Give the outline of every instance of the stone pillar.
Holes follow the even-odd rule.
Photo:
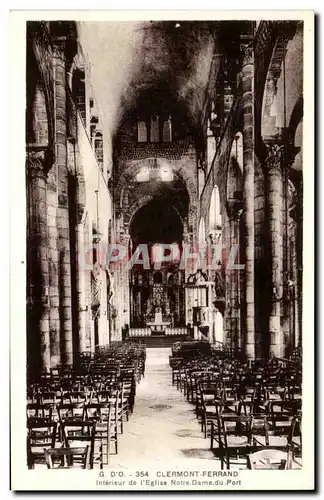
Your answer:
[[[47,207],[48,243],[48,254],[49,276],[49,306],[50,340],[51,362],[51,367],[54,367],[60,364],[61,360],[60,351],[60,328],[59,305],[58,263],[58,250],[57,246],[58,242],[57,231],[57,181],[56,168],[54,167],[48,172],[47,183]]]
[[[53,46],[54,86],[55,120],[56,163],[58,187],[57,227],[58,235],[58,243],[59,261],[58,265],[59,289],[60,334],[61,352],[61,359],[64,364],[73,364],[72,314],[71,299],[71,269],[70,256],[69,221],[67,152],[67,125],[66,102],[66,37],[58,37],[54,39]]]
[[[302,336],[303,332],[302,329],[303,307],[303,302],[302,304],[303,296],[303,240],[303,190],[302,177],[301,175],[299,184],[298,195],[298,202],[297,231],[296,237],[297,241],[297,246],[296,250],[297,256],[297,280],[296,289],[297,311],[298,332],[297,341],[297,346],[300,347],[302,346]]]
[[[99,344],[103,346],[108,344],[107,318],[107,297],[106,292],[107,288],[106,283],[106,274],[101,268],[100,275],[101,288],[100,291],[100,314],[98,319],[99,337]]]
[[[94,352],[94,347],[93,340],[94,336],[91,303],[91,270],[93,266],[92,237],[92,233],[90,235],[90,226],[92,231],[92,224],[87,211],[83,217],[82,228],[80,231],[83,237],[83,247],[85,251],[84,260],[79,251],[79,259],[81,258],[81,261],[79,265],[82,286],[82,299],[80,299],[81,311],[81,317],[80,322],[81,324],[84,318],[85,323],[85,330],[84,337],[82,340],[82,344],[84,341],[84,350],[90,352]],[[83,270],[80,268],[84,265]]]
[[[227,343],[230,348],[238,348],[242,347],[241,328],[241,271],[237,266],[242,264],[240,261],[240,246],[242,242],[240,240],[240,219],[242,212],[242,199],[231,198],[227,203],[229,235],[228,260],[226,267],[227,298],[226,303],[229,310],[227,319],[228,323],[228,339]],[[231,254],[231,260],[229,263],[229,257]]]
[[[215,299],[225,298],[220,295],[219,287],[216,286],[217,273],[221,273],[221,264],[219,264],[219,269],[213,269],[217,264],[217,259],[220,263],[222,259],[222,229],[219,227],[209,232],[209,245],[208,252],[209,274],[209,281],[214,283],[209,290],[209,300],[210,322],[210,342],[221,341],[222,343],[224,339],[223,330],[223,317],[221,323],[219,320],[219,315],[220,313],[213,303]]]
[[[266,192],[264,166],[256,156],[254,170],[255,175],[254,192],[254,216],[255,246],[254,250],[255,262],[255,331],[255,351],[257,360],[268,356],[268,347],[266,339],[268,339],[268,322],[271,284],[271,280],[269,252],[269,245],[268,243],[269,237],[265,195]]]
[[[227,272],[229,275],[229,297],[230,309],[231,313],[230,324],[231,331],[230,340],[231,341],[230,346],[232,348],[238,347],[239,330],[238,329],[238,298],[237,275],[237,270],[227,266]],[[231,208],[230,215],[229,223],[230,233],[230,239],[229,252],[233,251],[233,245],[237,245],[238,243],[236,236],[237,236],[237,218],[234,206]]]
[[[130,302],[129,298],[130,290],[130,280],[131,272],[126,270],[123,277],[123,289],[122,300],[123,304],[122,315],[123,313],[122,320],[122,326],[123,328],[126,324],[130,325]],[[130,236],[127,230],[127,233],[125,232],[123,240],[123,244],[128,252],[130,241]]]
[[[84,223],[80,222],[77,227],[77,235],[78,257],[78,284],[77,288],[78,300],[79,326],[79,346],[80,352],[88,351],[88,344],[86,334],[86,323],[87,313],[85,277],[87,263],[85,261],[85,252],[89,250],[85,248],[84,229]]]
[[[267,149],[268,153],[265,164],[266,165],[267,187],[268,221],[269,225],[268,230],[268,234],[270,246],[271,286],[271,291],[269,318],[269,355],[278,357],[283,356],[283,350],[284,348],[281,327],[281,310],[280,303],[283,293],[283,241],[282,226],[283,204],[283,191],[282,168],[284,156],[284,145],[279,143],[275,141],[267,141]]]
[[[245,349],[247,359],[252,361],[255,357],[255,339],[254,274],[254,63],[253,40],[249,38],[242,40],[241,48],[243,53],[242,70],[243,112],[243,201],[244,232],[245,238],[244,244],[245,250]]]
[[[27,318],[28,338],[29,345],[28,350],[30,368],[34,371],[41,369],[49,370],[51,365],[50,360],[49,304],[48,294],[49,288],[48,244],[46,184],[47,167],[46,148],[36,147],[27,147],[27,197],[28,219],[28,237],[29,241],[28,248],[29,255],[28,262],[27,276],[29,287],[28,295],[30,303],[29,313]]]

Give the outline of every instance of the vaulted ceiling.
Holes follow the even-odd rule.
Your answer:
[[[106,121],[103,125],[115,133],[124,117],[134,112],[140,107],[150,106],[153,112],[158,107],[166,105],[178,111],[194,123],[197,122],[203,103],[213,55],[217,44],[218,22],[163,21],[165,22],[152,21],[139,23],[118,23],[108,22],[98,23],[84,22],[78,23],[79,37],[81,45],[91,64],[91,77],[96,95],[99,101],[103,116]]]

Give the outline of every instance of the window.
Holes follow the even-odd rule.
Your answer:
[[[95,136],[94,145],[95,154],[101,170],[103,170],[103,141],[102,134],[99,132],[97,132]]]
[[[147,142],[147,126],[145,121],[138,121],[138,142]]]
[[[170,116],[166,119],[156,115],[157,116],[152,116],[146,120],[139,118],[137,124],[137,141],[140,143],[153,142],[151,143],[162,142],[172,142],[172,121]]]
[[[172,130],[171,115],[170,117],[169,115],[168,120],[164,121],[163,126],[163,141],[166,142],[171,142],[172,140]]]
[[[86,123],[86,113],[85,80],[85,72],[80,69],[76,69],[73,74],[72,81],[72,95],[75,103],[81,115],[85,125]]]
[[[98,122],[98,117],[94,116],[91,117],[90,126],[90,131],[91,141],[92,143],[95,135],[95,134]]]

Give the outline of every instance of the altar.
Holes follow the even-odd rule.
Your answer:
[[[158,334],[165,334],[165,331],[166,327],[170,326],[171,321],[163,321],[162,313],[161,308],[156,308],[153,322],[147,322],[147,326],[150,327],[151,331],[151,335]]]

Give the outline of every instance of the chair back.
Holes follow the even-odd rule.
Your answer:
[[[275,449],[270,448],[266,448],[253,453],[248,455],[248,468],[253,470],[258,469],[266,470],[273,469],[281,470],[288,469],[292,469],[292,459],[290,450],[286,451]]]
[[[33,468],[35,463],[44,463],[44,450],[51,448],[54,448],[55,444],[56,436],[57,422],[45,422],[47,423],[27,421],[27,456],[28,468]]]
[[[83,469],[91,469],[91,452],[90,447],[91,446],[87,445],[83,447],[63,448],[51,449],[45,450],[45,459],[48,469],[52,469],[56,468],[61,469],[79,467]]]

